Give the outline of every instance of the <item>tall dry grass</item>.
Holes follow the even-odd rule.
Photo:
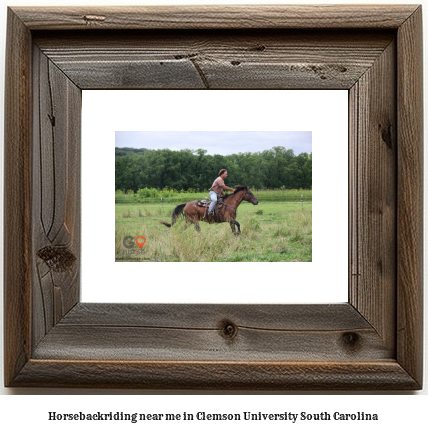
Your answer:
[[[169,220],[173,207],[164,211],[158,207],[151,207],[120,210],[117,204],[115,241],[116,253],[116,260],[162,261],[197,262],[260,261],[312,261],[312,208],[308,206],[302,210],[301,205],[284,205],[271,203],[262,207],[264,212],[260,213],[260,208],[249,205],[240,207],[237,218],[241,226],[241,235],[234,236],[228,223],[214,224],[200,223],[201,231],[197,232],[191,223],[185,230],[185,222],[181,219],[170,229],[159,223],[160,220]],[[142,234],[147,241],[141,250],[136,246],[132,249],[126,249],[123,245],[123,237],[128,236],[137,237]],[[127,217],[122,217],[124,211]]]

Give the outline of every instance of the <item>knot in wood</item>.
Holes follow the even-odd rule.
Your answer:
[[[235,324],[228,320],[223,320],[220,324],[219,328],[220,330],[220,334],[226,339],[232,339],[237,335],[238,329],[238,328]]]
[[[355,350],[359,348],[361,341],[360,337],[357,333],[353,332],[346,332],[342,334],[342,338],[341,340],[343,345],[349,350]]]
[[[43,260],[52,271],[60,272],[64,272],[70,269],[76,260],[75,256],[69,249],[65,247],[49,246],[45,246],[37,251],[37,255]]]
[[[86,15],[82,18],[88,23],[89,22],[101,22],[106,20],[106,18],[105,16],[93,15]]]
[[[387,121],[386,125],[379,124],[378,126],[381,136],[382,140],[390,150],[393,148],[392,129],[392,125],[388,122]]]

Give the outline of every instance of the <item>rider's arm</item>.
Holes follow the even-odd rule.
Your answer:
[[[235,189],[228,187],[224,185],[223,184],[223,189],[228,190],[235,192]]]

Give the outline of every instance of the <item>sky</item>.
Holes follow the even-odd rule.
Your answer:
[[[242,152],[250,152],[252,153],[270,149],[276,146],[281,146],[287,149],[292,149],[295,155],[305,152],[309,154],[312,152],[312,131],[153,131],[116,131],[115,138],[115,146],[120,147],[179,150],[187,148],[193,150],[202,149],[206,150],[209,155],[219,154],[220,155],[227,155]]]

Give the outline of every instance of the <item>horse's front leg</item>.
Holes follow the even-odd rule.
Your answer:
[[[233,234],[236,234],[235,227],[235,225],[234,220],[231,220],[229,221],[231,229]]]
[[[230,224],[232,231],[233,234],[238,235],[241,233],[240,228],[240,223],[235,220],[230,220]],[[236,232],[235,226],[239,227],[238,228],[238,232]]]
[[[239,221],[238,223],[235,219],[235,223],[238,228],[238,230],[237,235],[241,234],[240,226]]]

